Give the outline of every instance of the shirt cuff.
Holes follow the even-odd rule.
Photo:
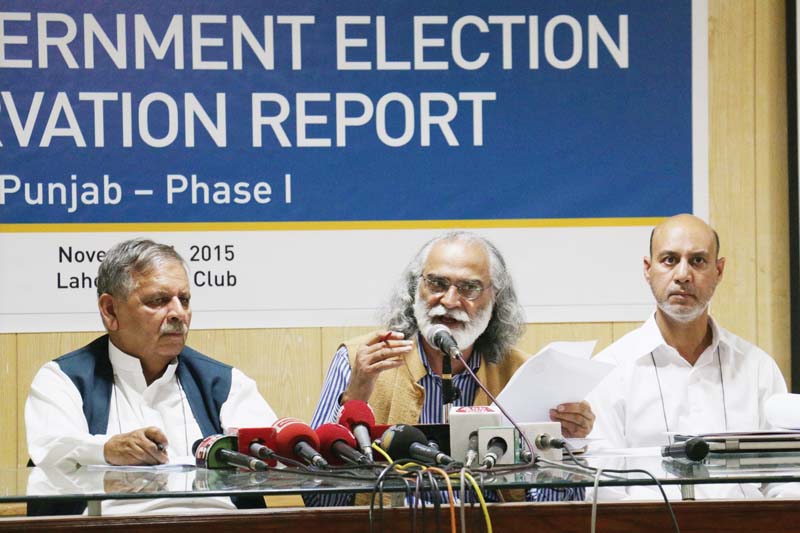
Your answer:
[[[91,435],[83,442],[77,446],[74,451],[74,458],[77,463],[81,465],[104,465],[108,464],[104,455],[104,446],[111,436],[103,434],[101,435]]]

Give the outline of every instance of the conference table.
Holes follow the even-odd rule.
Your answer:
[[[351,475],[340,471],[302,471],[290,468],[256,472],[233,469],[205,469],[181,464],[162,467],[97,467],[0,469],[0,504],[88,500],[87,514],[55,517],[33,517],[13,516],[0,518],[0,531],[24,530],[167,531],[286,531],[296,528],[300,531],[450,531],[453,514],[458,530],[486,531],[484,511],[476,503],[453,506],[433,506],[434,497],[414,499],[414,487],[399,476],[387,475],[381,487],[383,497],[376,496],[374,508],[363,506],[327,508],[280,508],[192,514],[103,515],[101,501],[117,499],[165,498],[172,499],[205,496],[264,496],[351,493],[373,493],[377,483],[362,472]],[[601,476],[568,465],[566,469],[550,464],[511,467],[498,465],[493,471],[471,470],[473,477],[482,489],[510,495],[531,488],[592,487],[596,481],[603,495],[656,488],[647,471],[669,491],[671,504],[681,531],[800,531],[800,453],[766,454],[749,459],[712,459],[697,463],[660,457],[656,451],[648,450],[634,454],[601,454],[584,457],[591,467],[615,471]],[[487,504],[488,513],[494,530],[590,532],[592,502],[527,503],[508,502]],[[601,501],[596,508],[597,531],[673,531],[672,522],[664,500],[632,501]],[[785,487],[781,495],[790,499],[691,500],[706,488],[744,486]],[[431,488],[427,476],[419,476],[422,493]],[[451,475],[456,495],[460,494],[460,476]]]

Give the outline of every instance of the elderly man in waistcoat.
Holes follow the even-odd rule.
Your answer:
[[[99,269],[97,282],[98,306],[107,333],[86,346],[45,364],[34,378],[25,408],[28,448],[32,462],[38,466],[91,465],[156,465],[193,454],[192,445],[199,438],[221,432],[227,427],[258,427],[270,425],[277,417],[260,394],[254,381],[237,369],[210,358],[184,345],[192,318],[190,287],[186,263],[172,247],[143,239],[124,241],[109,250]],[[120,500],[103,502],[103,512],[141,512],[187,510],[214,510],[234,508],[230,498],[190,498],[173,500]]]

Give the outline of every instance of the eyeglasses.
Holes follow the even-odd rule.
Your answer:
[[[421,276],[429,291],[437,295],[446,293],[449,289],[451,285],[455,286],[460,296],[470,301],[478,298],[485,288],[480,281],[464,281],[452,284],[447,278],[430,275],[426,276]]]

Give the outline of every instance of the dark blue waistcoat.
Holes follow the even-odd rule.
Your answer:
[[[108,352],[108,336],[104,335],[83,348],[59,357],[55,361],[63,372],[71,379],[83,399],[83,411],[88,423],[90,433],[94,435],[107,433],[107,429],[112,389],[114,381],[112,368]],[[176,374],[194,416],[204,437],[216,433],[222,433],[219,415],[222,404],[226,401],[230,391],[232,375],[232,367],[210,358],[186,346],[178,357],[178,365]]]
[[[61,370],[70,378],[83,399],[83,410],[91,435],[106,434],[114,379],[108,351],[108,335],[104,335],[86,346],[55,359]],[[220,410],[229,395],[232,379],[232,367],[208,357],[186,346],[179,355],[176,374],[194,416],[204,436],[221,433]],[[72,502],[40,502],[28,504],[28,515],[81,514],[86,505],[86,500]],[[263,497],[232,497],[234,504],[240,508],[264,508]]]

